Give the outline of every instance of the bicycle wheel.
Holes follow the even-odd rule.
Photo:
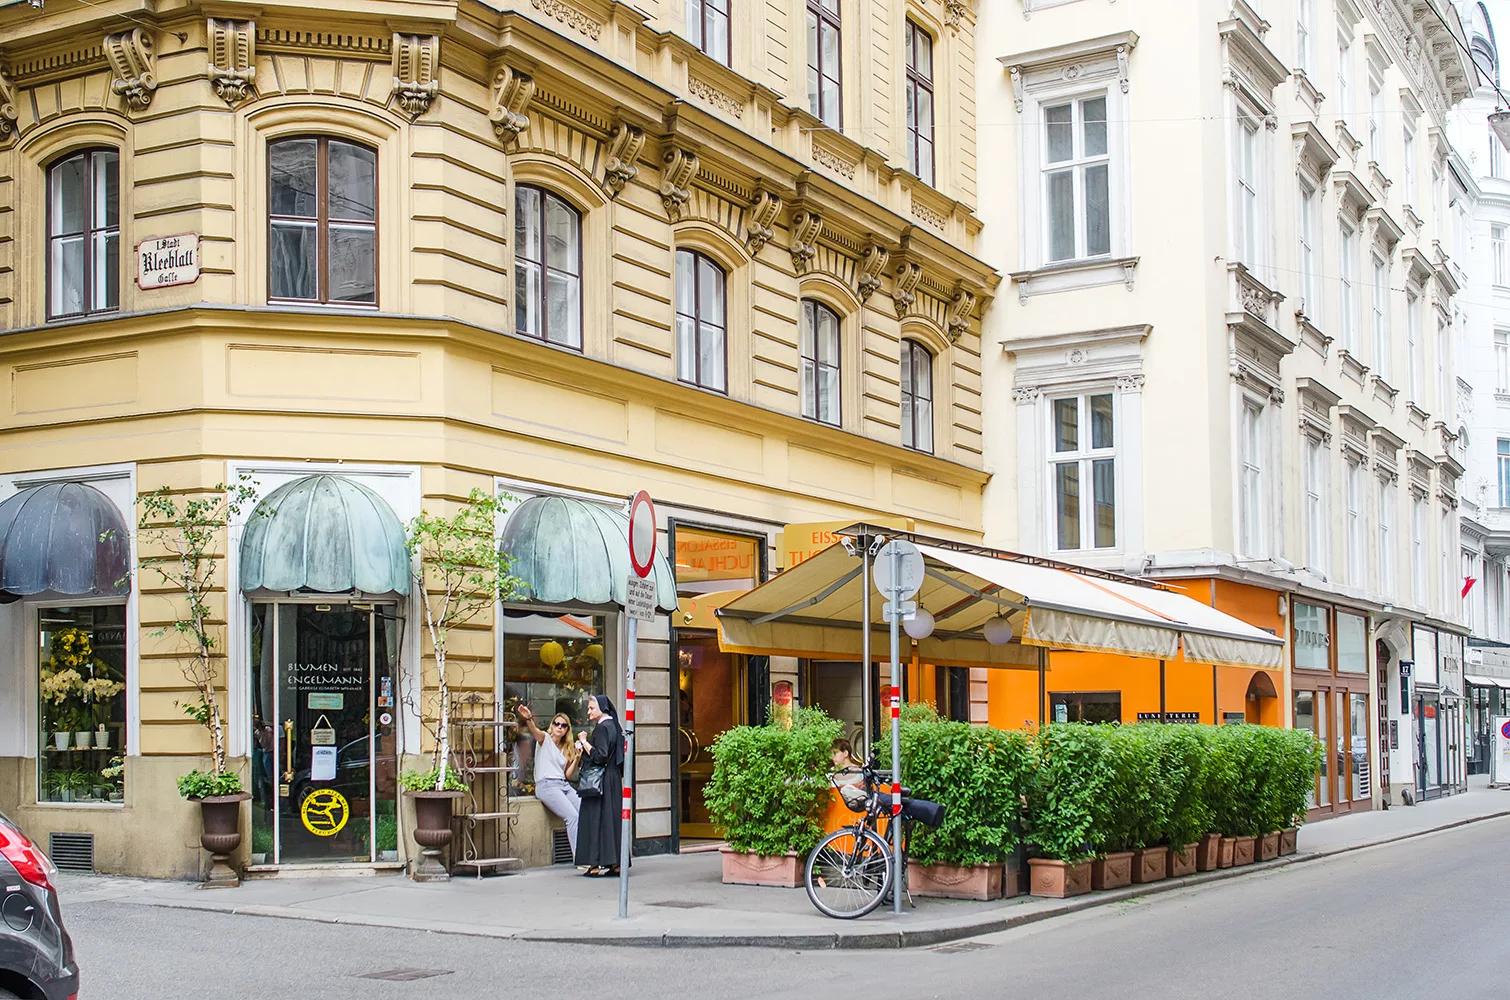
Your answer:
[[[851,919],[865,915],[879,905],[892,881],[892,859],[888,846],[872,829],[863,827],[842,829],[828,835],[813,850],[806,864],[805,883],[808,896],[818,910],[829,917]]]

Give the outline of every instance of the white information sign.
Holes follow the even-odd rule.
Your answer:
[[[1510,717],[1504,716],[1491,717],[1491,741],[1493,749],[1490,764],[1490,783],[1497,785],[1510,784]]]
[[[335,781],[336,773],[337,751],[334,746],[313,746],[311,750],[311,772],[310,777],[312,781]]]
[[[153,289],[193,283],[200,277],[200,241],[197,233],[186,233],[144,240],[137,245],[137,284],[140,289]]]
[[[656,604],[656,590],[653,578],[642,578],[632,573],[627,580],[625,609],[629,616],[640,621],[651,621],[655,618]]]
[[[922,583],[925,575],[924,560],[916,545],[907,540],[894,540],[887,543],[874,558],[872,574],[877,590],[890,600],[904,600],[916,594]],[[896,581],[892,579],[894,552],[899,566]]]

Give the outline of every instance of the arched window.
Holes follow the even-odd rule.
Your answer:
[[[51,319],[118,309],[120,262],[119,235],[119,152],[113,149],[93,149],[72,153],[49,166],[47,176],[47,260],[48,314]]]
[[[709,257],[697,251],[683,249],[676,251],[676,331],[677,377],[681,381],[722,392],[726,391],[727,373],[726,344],[726,275],[724,270]]]
[[[805,299],[802,304],[801,355],[801,407],[803,417],[834,426],[841,426],[840,335],[840,322],[838,314],[826,305],[811,299]]]
[[[515,330],[519,334],[582,350],[581,214],[561,197],[539,188],[520,185],[516,189],[515,234]]]
[[[901,354],[901,412],[902,440],[905,447],[931,454],[934,450],[933,411],[933,357],[926,347],[916,341],[903,340]]]
[[[301,137],[268,143],[269,202],[268,295],[271,300],[377,305],[377,156],[373,149],[337,138]]]

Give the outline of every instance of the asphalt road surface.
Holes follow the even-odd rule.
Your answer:
[[[1030,997],[1036,1000],[1124,998],[1325,998],[1329,1000],[1442,997],[1457,1000],[1505,995],[1504,920],[1510,912],[1510,819],[1503,818],[1383,847],[1199,888],[1170,892],[935,948],[900,952],[786,952],[769,949],[644,949],[532,944],[470,937],[157,908],[120,902],[63,903],[83,971],[82,1000],[401,998],[493,998],[649,997],[655,1000],[792,997]],[[440,974],[405,980],[364,978],[394,970]]]

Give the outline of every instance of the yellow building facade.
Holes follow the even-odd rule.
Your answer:
[[[54,519],[85,508],[120,517],[132,572],[125,586],[0,583],[0,803],[38,839],[73,834],[100,871],[192,877],[202,870],[197,812],[179,798],[173,779],[205,761],[207,733],[184,713],[183,645],[164,631],[182,602],[144,570],[137,498],[164,487],[183,498],[244,477],[265,506],[301,496],[370,504],[383,524],[450,509],[474,487],[519,499],[557,495],[618,511],[638,488],[657,499],[663,552],[678,563],[682,601],[771,573],[785,524],[899,518],[931,534],[971,540],[982,533],[981,314],[998,277],[976,258],[973,6],[961,1],[791,0],[742,11],[743,0],[334,1],[317,11],[290,2],[95,5],[56,0],[0,10],[0,361],[9,389],[0,440],[0,502]],[[255,797],[240,860],[272,869],[295,863],[403,864],[408,855],[392,828],[393,770],[424,747],[412,715],[433,669],[413,593],[321,589],[314,580],[278,592],[241,562],[248,510],[219,542],[212,600],[229,751]],[[709,728],[742,722],[811,671],[794,663],[722,656],[680,611],[640,633],[637,849],[672,850],[695,805]],[[591,687],[620,698],[623,621],[611,608],[520,604],[484,618],[451,645],[451,683],[486,722],[499,701],[562,709]],[[352,837],[313,841],[290,795],[351,763],[369,801],[350,795]],[[522,762],[509,787],[506,850],[531,865],[560,851]],[[58,679],[70,665],[101,684],[80,700]],[[350,688],[310,692],[310,675],[329,666]],[[331,760],[295,746],[337,732]]]

